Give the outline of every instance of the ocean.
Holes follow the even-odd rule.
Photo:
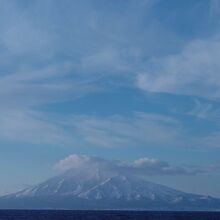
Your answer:
[[[0,210],[0,220],[220,220],[220,212],[170,212],[172,211],[166,212],[161,211],[156,212],[146,211],[88,211],[52,210]]]

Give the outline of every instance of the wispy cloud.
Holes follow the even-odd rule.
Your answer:
[[[17,111],[13,111],[1,112],[0,121],[1,125],[0,127],[1,139],[11,140],[16,142],[18,141],[26,143],[43,144],[53,144],[57,145],[74,144],[74,140],[61,128],[54,123],[52,123],[42,115],[36,112],[26,111]]]
[[[91,91],[95,91],[97,87],[93,85],[87,80],[79,80],[71,78],[71,65],[68,63],[62,63],[60,64],[52,65],[43,67],[36,69],[26,67],[26,68],[19,69],[15,72],[10,74],[2,75],[0,78],[0,90],[1,104],[2,108],[7,107],[13,107],[13,106],[25,108],[35,107],[38,105],[45,104],[57,101],[57,102],[68,99],[73,99],[81,96]]]
[[[165,142],[171,145],[175,143],[179,137],[178,127],[178,123],[175,119],[160,115],[155,115],[143,113],[136,113],[131,116],[122,116],[118,115],[107,117],[81,116],[77,116],[73,118],[73,123],[76,127],[81,136],[89,143],[98,146],[106,147],[123,146],[130,146],[145,145],[160,144]]]
[[[75,148],[82,146],[87,146],[105,148],[130,148],[143,147],[147,149],[154,147],[162,147],[165,149],[168,147],[183,148],[187,147],[193,149],[219,147],[219,134],[216,129],[196,135],[191,135],[187,126],[180,120],[174,117],[170,117],[163,115],[140,112],[133,113],[126,116],[124,115],[99,116],[91,115],[72,114],[62,115],[55,113],[43,113],[26,109],[17,110],[11,109],[13,110],[1,110],[0,121],[0,137],[5,140],[18,141],[26,143],[45,144],[60,146],[67,146]]]
[[[7,138],[13,140],[18,140],[31,143],[45,143],[49,144],[74,146],[77,145],[89,145],[103,147],[120,147],[151,146],[152,144],[160,145],[166,143],[173,146],[179,139],[181,134],[177,130],[177,126],[178,122],[171,118],[158,115],[150,115],[143,113],[137,113],[130,117],[120,116],[100,117],[81,115],[67,116],[51,115],[47,115],[32,111],[12,111],[2,112],[0,119],[1,124],[0,129],[2,138]]]
[[[149,91],[156,92],[165,92],[169,93],[190,95],[206,97],[220,97],[220,80],[219,76],[220,66],[218,58],[219,57],[220,41],[219,35],[205,40],[199,39],[194,40],[187,44],[184,48],[180,53],[164,57],[165,58],[152,59],[147,67],[145,72],[138,74],[137,81],[137,85],[141,88]]]
[[[211,114],[212,116],[213,114],[213,108],[214,108],[212,103],[210,102],[202,102],[196,99],[194,102],[194,106],[187,114],[203,119],[209,118]]]

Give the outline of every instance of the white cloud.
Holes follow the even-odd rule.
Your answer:
[[[94,166],[99,167],[103,166],[105,164],[111,164],[111,162],[107,160],[97,157],[92,157],[85,155],[80,155],[72,154],[74,155],[70,155],[62,160],[61,160],[54,166],[56,170],[65,171],[71,169],[81,169],[86,167],[92,169],[94,169]]]
[[[213,171],[217,167],[207,167],[185,166],[176,166],[172,165],[167,162],[157,159],[144,157],[130,162],[126,161],[114,160],[109,160],[97,157],[93,157],[85,155],[77,155],[73,154],[59,161],[54,167],[58,170],[62,172],[68,171],[73,169],[74,170],[81,173],[89,173],[98,170],[107,172],[111,175],[115,175],[119,173],[125,174],[140,175],[146,176],[153,175],[194,175]]]
[[[90,161],[91,158],[85,155],[78,155],[72,154],[74,155],[71,155],[67,157],[62,160],[60,160],[56,165],[55,163],[55,168],[59,170],[64,171],[74,168],[76,169],[81,168],[79,167]]]
[[[154,59],[147,65],[145,72],[141,72],[137,77],[137,85],[142,89],[153,92],[164,92],[176,94],[192,95],[206,97],[220,97],[220,65],[218,57],[220,56],[220,37],[216,36],[209,39],[202,40],[198,39],[192,41],[185,46],[181,53],[176,54],[167,56],[162,58]]]

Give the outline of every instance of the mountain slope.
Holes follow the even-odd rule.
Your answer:
[[[77,170],[70,170],[61,175],[50,179],[38,185],[13,194],[8,195],[0,198],[0,208],[24,208],[39,209],[43,208],[70,209],[133,209],[168,210],[215,210],[220,209],[220,199],[210,197],[191,194],[186,193],[157,184],[149,182],[139,177],[130,175],[123,175],[119,173],[114,173],[108,174],[99,170],[88,174],[77,172]]]

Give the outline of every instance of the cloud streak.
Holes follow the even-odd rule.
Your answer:
[[[86,141],[97,146],[107,147],[122,146],[130,146],[143,145],[160,144],[166,142],[168,142],[173,145],[180,136],[177,130],[178,123],[175,119],[171,118],[161,115],[148,114],[139,112],[127,117],[125,116],[115,115],[108,117],[95,117],[81,116],[73,117],[72,121],[75,123],[77,129]]]

